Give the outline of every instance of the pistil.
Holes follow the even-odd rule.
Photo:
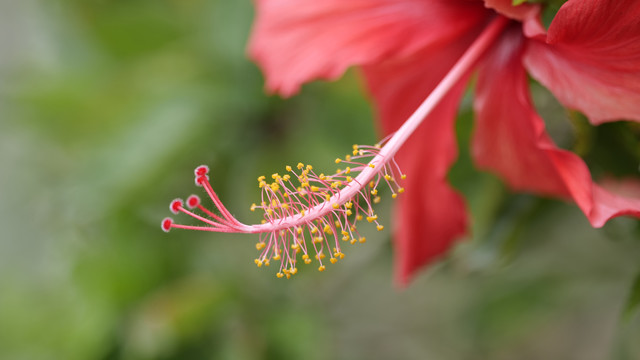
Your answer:
[[[297,273],[297,254],[302,252],[302,260],[308,265],[312,260],[309,253],[315,253],[314,257],[319,263],[318,271],[324,271],[325,251],[329,254],[331,264],[344,257],[338,239],[354,243],[367,241],[358,233],[355,223],[364,218],[380,231],[384,228],[379,222],[372,205],[380,201],[377,186],[383,182],[391,189],[393,199],[405,191],[398,182],[406,178],[393,157],[415,130],[450,90],[469,73],[479,59],[498,37],[509,22],[507,18],[498,16],[490,23],[431,93],[399,129],[385,141],[375,146],[354,145],[352,153],[336,160],[336,164],[348,165],[331,175],[315,174],[312,166],[299,163],[296,167],[286,166],[286,175],[272,174],[272,183],[267,183],[265,175],[258,178],[259,186],[262,190],[262,199],[260,205],[253,204],[250,210],[261,209],[265,212],[263,224],[247,225],[237,220],[224,206],[210,184],[208,167],[200,166],[194,171],[196,185],[203,187],[220,214],[218,215],[202,206],[199,198],[193,195],[188,198],[186,204],[180,199],[173,200],[169,208],[175,214],[182,212],[202,222],[203,226],[176,225],[171,218],[165,218],[162,222],[163,231],[168,231],[173,228],[231,233],[260,233],[260,240],[255,248],[262,252],[255,262],[259,266],[269,266],[272,260],[281,262],[278,277],[289,277]],[[205,215],[194,214],[195,208]]]

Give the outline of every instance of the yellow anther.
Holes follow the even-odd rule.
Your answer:
[[[280,260],[280,258],[281,258],[279,254],[277,254],[271,258],[276,261]]]
[[[344,259],[345,255],[345,254],[340,252],[339,255],[340,259]]]
[[[335,203],[331,206],[335,209],[337,209],[341,206],[337,203]]]
[[[345,208],[350,209],[351,209],[353,204],[352,202],[348,202],[344,204]]]
[[[353,144],[352,146],[353,150],[358,150],[358,145],[357,144]]]
[[[345,173],[348,174],[352,173],[351,172],[351,168],[349,167],[348,167],[345,169]]]
[[[337,220],[335,222],[334,220],[334,225],[337,227],[341,227],[341,223]]]
[[[289,181],[291,177],[289,176],[291,175],[285,174],[282,178],[282,180],[287,181]]]
[[[259,188],[262,188],[266,186],[268,184],[264,181],[261,181],[259,184]]]
[[[326,194],[325,197],[326,201],[330,201],[331,197],[329,194]]]
[[[261,219],[261,224],[265,224],[267,221],[263,219],[262,221]]]
[[[278,203],[275,199],[273,200],[272,201],[272,206],[277,208],[278,207]]]
[[[402,180],[406,179],[407,175],[405,174],[401,174],[401,179],[404,179]]]
[[[375,198],[374,196],[373,203],[376,204],[380,203],[381,199],[379,196],[376,196]],[[284,207],[284,204],[283,205]]]
[[[343,236],[348,236],[349,234],[347,231],[343,230],[341,232]]]
[[[281,207],[286,210],[290,209],[289,208],[289,205],[285,203],[280,205],[282,206]]]
[[[317,254],[316,253],[315,257],[317,260],[321,260],[325,258],[324,252],[323,254],[322,252]]]
[[[340,158],[336,158],[335,161],[336,164],[340,163],[342,160]]]
[[[263,182],[266,178],[264,175],[263,176],[259,176],[257,180],[259,181],[257,182]]]
[[[304,166],[304,164],[300,162],[297,164],[297,168],[300,169],[302,169]]]
[[[285,275],[281,272],[279,272],[275,275],[279,278],[285,277],[283,276]]]
[[[390,179],[391,181],[391,176],[387,174],[384,175],[385,180],[389,181]]]
[[[297,226],[296,231],[298,234],[302,234],[303,230],[302,228],[298,227]]]
[[[348,176],[347,175],[346,180],[347,182],[351,182],[353,179],[352,177]]]
[[[290,273],[289,269],[286,269],[286,268],[281,271],[284,272],[286,276],[290,275]]]
[[[305,264],[309,264],[313,261],[311,259],[307,258],[305,260],[304,258],[304,262]]]
[[[250,208],[251,211],[255,211],[255,210],[257,206],[255,203],[252,203],[252,204]]]
[[[353,233],[356,229],[356,226],[354,225],[353,224],[350,228],[350,229]]]
[[[401,188],[398,188],[398,193],[404,193],[405,189],[403,187],[399,187]]]
[[[332,257],[330,260],[331,263],[334,264],[338,261],[337,260],[336,258]]]
[[[313,192],[317,192],[321,189],[317,186],[311,186],[310,189]]]
[[[313,169],[312,165],[307,165],[306,168],[307,171],[309,171]]]
[[[336,188],[342,185],[342,182],[340,181],[336,181],[331,184],[331,188]]]
[[[278,173],[273,173],[271,176],[274,180],[279,178],[280,177]]]
[[[352,152],[352,153],[354,156],[358,155],[358,150],[356,149],[355,148]]]
[[[345,213],[348,217],[349,216],[352,215],[352,211],[349,209],[347,209]]]
[[[352,238],[350,242],[352,245],[356,243],[358,241],[354,238],[353,239]]]
[[[372,191],[371,189],[371,194],[373,195],[377,195],[378,191],[377,189],[373,189]]]
[[[286,274],[286,278],[289,279],[290,279],[291,275],[288,271]]]
[[[297,251],[300,247],[300,245],[296,243],[294,244],[292,244],[291,247],[292,249]]]
[[[375,220],[377,220],[378,216],[376,215],[372,215],[374,216],[369,216],[367,217],[367,221],[370,223],[374,221]]]
[[[398,195],[395,193],[393,193],[392,196],[393,199],[396,199]]]
[[[264,265],[267,266],[271,265],[270,264],[270,263],[269,259],[265,259],[264,261]]]
[[[257,267],[261,267],[263,263],[261,260],[257,259],[255,259],[255,264],[256,262]]]
[[[365,243],[366,241],[366,237],[361,237],[359,240],[360,243]]]
[[[305,216],[306,212],[306,210],[301,210],[300,213],[301,216]]]
[[[266,244],[262,242],[258,242],[260,243],[256,243],[256,249],[259,250],[263,250],[261,249],[265,248]]]
[[[359,215],[356,216],[356,220],[359,221],[361,221],[363,218],[363,216],[359,214]]]
[[[351,159],[351,155],[346,154],[348,155],[345,156],[345,160],[348,161],[352,160]]]
[[[292,171],[292,167],[288,165],[285,167],[286,171],[292,172],[290,171]]]
[[[313,234],[317,233],[318,229],[318,228],[314,226],[314,227],[311,228],[311,234]]]
[[[347,241],[351,238],[347,235],[345,236],[343,236],[342,239],[343,241]]]
[[[301,185],[301,187],[308,187],[310,186],[308,182],[302,182]]]
[[[295,267],[293,267],[292,269],[291,267],[290,273],[293,275],[295,275],[298,271],[299,270]]]
[[[267,214],[270,216],[273,214],[273,210],[271,208],[267,208],[269,209],[266,209]]]
[[[302,257],[303,260],[305,260],[309,259],[309,255],[307,254],[303,254]]]
[[[280,185],[276,183],[272,183],[271,185],[271,189],[275,192],[276,192],[280,189]]]
[[[382,231],[384,228],[384,226],[382,225],[377,225],[377,229],[378,231]]]
[[[379,144],[375,144],[374,147],[378,149],[382,148],[380,147],[382,146],[378,143]]]
[[[309,173],[309,170],[303,170],[301,173],[302,178],[306,179],[306,177]]]
[[[375,184],[372,180],[369,184],[370,189],[371,188],[374,188],[375,186]]]
[[[328,234],[330,235],[334,233],[333,232],[330,226],[327,224],[326,226],[325,224],[323,231]]]
[[[288,198],[290,196],[285,192],[283,195],[284,198]]]
[[[367,165],[371,168],[375,168],[375,166],[376,165],[372,164]]]
[[[323,237],[316,237],[313,239],[313,243],[315,244],[322,243],[323,239]]]
[[[319,176],[320,181],[321,180],[325,180],[326,178],[325,174],[321,173]]]
[[[325,270],[325,266],[323,265],[321,265],[318,269],[318,271],[323,272]]]

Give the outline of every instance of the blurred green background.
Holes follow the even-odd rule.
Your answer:
[[[321,274],[305,269],[290,281],[275,278],[275,269],[254,267],[256,237],[179,231],[163,234],[159,221],[169,214],[169,200],[201,190],[193,186],[193,167],[204,163],[211,166],[214,186],[233,213],[246,222],[258,220],[248,206],[259,199],[256,176],[284,170],[284,165],[300,161],[333,170],[332,159],[348,151],[353,143],[376,142],[374,118],[355,71],[336,83],[316,83],[306,86],[301,95],[287,101],[265,95],[260,71],[246,58],[244,49],[253,17],[251,1],[199,0],[9,0],[0,2],[0,322],[0,359],[609,359],[640,359],[640,313],[628,305],[640,300],[640,281],[632,292],[640,267],[640,228],[638,220],[616,219],[602,229],[592,229],[577,207],[562,202],[509,192],[496,177],[476,171],[469,160],[467,145],[472,125],[467,97],[458,123],[462,157],[451,173],[452,182],[466,195],[473,218],[473,232],[447,258],[419,275],[408,289],[400,290],[392,284],[393,256],[389,231],[368,234],[369,242],[346,248],[347,258]],[[572,122],[544,90],[536,86],[536,100],[558,142],[576,146],[597,173],[637,173],[639,128],[621,123],[594,129],[578,118]],[[386,196],[379,213],[390,229],[390,196]]]

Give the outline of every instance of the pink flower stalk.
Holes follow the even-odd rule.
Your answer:
[[[640,217],[640,194],[624,196],[594,183],[585,162],[573,153],[560,149],[553,143],[531,101],[527,72],[551,91],[565,106],[583,112],[593,124],[622,119],[640,122],[640,0],[569,0],[559,9],[547,31],[540,23],[541,6],[536,4],[513,5],[513,0],[256,0],[257,12],[248,51],[265,73],[267,89],[287,96],[295,94],[303,83],[316,79],[336,79],[350,66],[360,67],[376,106],[384,135],[396,132],[406,119],[452,70],[452,66],[478,37],[500,17],[508,21],[474,68],[478,73],[473,102],[476,118],[472,154],[478,166],[498,173],[513,189],[573,200],[595,228],[614,217],[624,215]],[[447,172],[457,156],[454,129],[457,108],[469,76],[468,71],[432,109],[395,157],[409,177],[403,185],[411,195],[400,198],[396,208],[394,243],[397,282],[405,285],[416,271],[444,253],[460,235],[466,233],[468,222],[463,199],[447,182]]]
[[[396,153],[425,118],[460,79],[467,74],[472,67],[508,22],[505,18],[496,18],[469,48],[454,67],[402,126],[386,140],[375,146],[354,145],[352,154],[335,160],[336,164],[344,163],[347,167],[331,175],[316,174],[311,165],[298,164],[295,169],[288,165],[286,175],[272,174],[272,183],[267,183],[265,175],[258,178],[259,186],[262,190],[262,200],[260,205],[252,204],[251,210],[261,209],[265,212],[262,224],[248,225],[241,223],[225,208],[209,183],[209,168],[203,165],[195,169],[195,184],[204,188],[220,215],[204,207],[197,195],[191,195],[185,203],[180,199],[172,200],[170,210],[175,214],[182,212],[202,222],[203,226],[177,225],[170,217],[162,220],[162,229],[167,232],[172,228],[232,233],[257,233],[261,235],[256,247],[261,253],[255,262],[258,267],[269,266],[272,260],[280,262],[277,277],[289,277],[297,273],[297,255],[301,252],[301,259],[307,264],[312,263],[311,252],[319,263],[318,271],[324,271],[325,250],[330,254],[329,262],[334,263],[346,256],[341,251],[339,239],[353,243],[367,241],[357,230],[355,223],[365,217],[369,223],[375,223],[378,232],[384,229],[371,205],[380,201],[377,188],[380,183],[386,183],[391,190],[393,199],[405,191],[396,181],[406,179],[394,159]],[[190,210],[197,208],[204,216],[197,214]]]

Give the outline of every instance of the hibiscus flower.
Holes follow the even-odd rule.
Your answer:
[[[204,227],[178,225],[165,218],[162,229],[181,228],[228,232],[266,233],[256,247],[263,252],[255,263],[269,265],[269,260],[281,260],[279,276],[295,274],[296,253],[303,252],[302,259],[308,264],[312,246],[320,263],[332,236],[337,239],[330,262],[344,257],[337,242],[338,232],[355,242],[354,227],[347,216],[363,214],[381,230],[371,206],[377,193],[376,185],[386,181],[395,196],[405,191],[411,196],[398,196],[394,236],[397,282],[406,285],[415,271],[450,249],[454,240],[466,232],[468,220],[462,197],[447,184],[446,174],[457,156],[453,123],[466,83],[474,70],[478,72],[474,100],[476,127],[472,149],[476,164],[501,176],[512,188],[575,201],[595,228],[622,214],[640,218],[640,198],[618,195],[594,183],[586,164],[575,154],[558,148],[545,131],[544,123],[532,106],[527,72],[551,91],[563,105],[583,112],[593,124],[622,119],[640,122],[640,8],[640,2],[633,0],[568,0],[560,9],[546,31],[540,22],[540,5],[527,4],[513,5],[512,0],[256,0],[257,13],[248,51],[265,72],[267,90],[287,96],[297,93],[303,83],[317,79],[337,79],[348,67],[359,66],[373,98],[387,142],[381,147],[354,147],[353,155],[335,161],[351,164],[358,175],[351,179],[348,167],[329,177],[313,173],[312,167],[299,164],[296,170],[286,168],[303,184],[297,189],[288,187],[291,175],[273,175],[274,182],[268,185],[263,177],[258,179],[263,192],[263,203],[251,207],[265,209],[265,224],[249,226],[238,222],[219,201],[210,186],[206,167],[196,168],[196,183],[204,187],[222,216],[203,209],[198,198],[188,198],[187,207],[198,208],[210,217],[204,218],[186,209],[180,199],[171,203],[172,212],[185,212],[207,223]],[[313,241],[309,246],[302,238],[306,232]],[[362,207],[352,199],[359,196],[366,205]]]

